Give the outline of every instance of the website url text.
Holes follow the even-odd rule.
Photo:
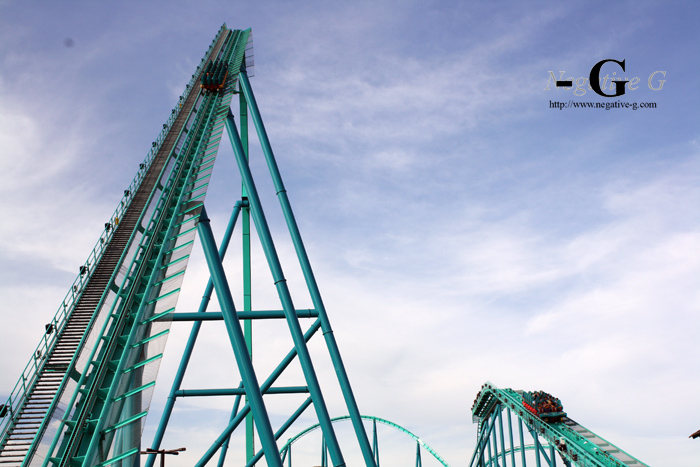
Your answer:
[[[560,110],[573,108],[594,109],[602,109],[606,110],[617,109],[629,109],[633,110],[644,109],[655,109],[658,105],[654,102],[644,103],[614,101],[616,102],[574,102],[572,99],[567,102],[549,100],[549,109],[558,109]]]

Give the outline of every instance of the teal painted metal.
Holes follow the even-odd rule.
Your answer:
[[[210,312],[205,314],[180,312],[176,312],[167,317],[173,321],[219,321],[223,320],[223,315],[219,312]],[[283,319],[285,316],[283,310],[256,310],[254,311],[241,311],[237,312],[239,319],[244,320],[277,319]],[[295,315],[299,318],[315,318],[319,316],[317,311],[309,309],[297,309]]]
[[[330,323],[322,298],[291,207],[263,122],[258,106],[247,76],[245,72],[241,72],[239,79],[241,89],[248,103],[254,123],[275,188],[295,249],[314,307],[319,313],[323,328],[323,335],[336,373],[338,377],[342,393],[367,467],[375,466],[370,445],[362,423],[359,410]]]
[[[559,421],[545,421],[529,411],[523,404],[523,392],[510,389],[500,389],[489,383],[485,383],[479,393],[472,408],[473,420],[479,424],[477,444],[470,463],[470,467],[497,465],[504,467],[516,465],[515,451],[520,451],[521,455],[518,465],[527,466],[527,460],[533,459],[537,467],[543,465],[556,466],[558,457],[566,466],[617,467],[649,467],[644,463],[567,417]],[[510,447],[505,446],[502,418],[502,411],[507,411]],[[510,421],[512,416],[517,419],[520,445],[513,445],[513,427]],[[532,444],[525,445],[523,425],[527,428],[533,440]],[[531,457],[526,457],[526,451],[533,452]],[[497,430],[499,432],[500,446],[497,441]],[[507,462],[507,454],[510,454],[510,463]],[[498,424],[499,430],[494,429]]]
[[[372,446],[373,452],[373,459],[378,467],[380,466],[379,457],[379,446],[378,441],[377,430],[376,419],[372,420],[373,430],[372,429],[373,435],[373,442]]]
[[[101,277],[109,277],[110,272],[105,269],[105,262],[109,264],[112,260],[102,261],[107,250],[114,247],[115,232],[120,231],[123,238],[125,222],[121,222],[127,214],[132,215],[134,210],[141,210],[134,202],[136,196],[152,189],[143,181],[152,176],[151,172],[161,170],[153,164],[163,157],[171,148],[170,138],[178,133],[178,129],[187,115],[186,105],[195,77],[180,98],[180,102],[173,110],[168,120],[150,150],[130,186],[124,191],[124,195],[115,212],[105,226],[105,230],[85,263],[80,269],[80,273],[60,307],[56,315],[49,324],[51,331],[46,333],[15,388],[14,388],[6,405],[11,415],[0,421],[0,456],[5,457],[4,448],[11,442],[13,428],[22,414],[34,387],[41,384],[41,379],[49,370],[53,377],[64,376],[51,394],[43,393],[44,397],[50,395],[54,397],[49,407],[43,410],[44,417],[40,425],[33,431],[23,430],[23,437],[32,436],[33,440],[30,447],[26,448],[22,454],[23,459],[19,459],[24,465],[28,464],[50,421],[71,373],[75,371],[75,365],[85,342],[85,337],[90,333],[94,319],[80,327],[85,336],[80,342],[72,360],[58,373],[55,368],[47,368],[64,332],[68,328],[85,293],[92,289],[91,295],[95,292],[95,281],[99,284],[102,279],[95,280],[95,274],[99,269]],[[117,268],[126,260],[123,254],[111,267]],[[107,295],[105,290],[97,307],[92,309],[99,310]],[[129,237],[127,232],[126,245],[130,244],[134,238],[134,233]],[[206,55],[212,54],[213,43]],[[75,326],[72,326],[71,333],[76,333]],[[114,282],[114,274],[110,280]]]
[[[210,449],[200,461],[200,465],[206,462],[213,455],[214,451],[228,442],[228,437],[233,429],[240,421],[241,417],[247,416],[250,412],[250,405],[246,404],[240,412],[233,411],[230,426],[216,441]],[[189,394],[207,395],[222,394],[234,394],[239,391],[229,389],[213,390],[183,390],[179,389],[173,392],[173,397],[183,396]],[[268,319],[281,317],[278,311],[260,312],[249,310],[245,310],[237,314],[239,318],[264,318]],[[295,351],[289,355],[288,361],[281,363],[277,370],[268,380],[269,384],[263,384],[263,392],[268,389],[274,380],[278,377],[294,356],[298,354],[296,348]],[[318,315],[318,312],[314,310],[294,310],[294,317],[307,316],[312,317]],[[181,317],[175,317],[175,319],[200,319],[200,317],[189,314]],[[316,324],[307,332],[308,338],[316,332],[318,327]],[[248,194],[249,188],[244,184],[244,195]],[[249,236],[249,230],[244,227],[244,236]],[[215,319],[220,319],[218,313],[210,315]],[[249,255],[245,254],[246,246],[244,237],[244,258]],[[224,455],[222,453],[219,462],[223,462]],[[238,154],[245,154],[246,150],[241,150]],[[283,310],[285,318],[288,313],[287,310]],[[303,336],[303,342],[307,341],[307,336]],[[275,392],[275,388],[270,388],[270,392]],[[241,107],[246,102],[243,98]],[[245,164],[238,164],[247,166],[247,156]],[[244,224],[245,222],[245,214],[243,214]],[[313,392],[312,387],[307,390]],[[245,204],[242,210],[245,213]],[[247,269],[246,264],[244,264],[244,269]],[[245,263],[249,262],[244,259]],[[244,146],[241,142],[240,146]],[[320,405],[325,408],[325,405]],[[244,196],[244,203],[246,199]],[[316,403],[315,406],[320,404]]]
[[[423,448],[427,451],[438,461],[445,467],[449,467],[448,463],[431,447],[416,435],[407,429],[393,422],[379,417],[362,415],[361,419],[370,421],[373,423],[381,423],[399,431],[407,435],[417,442],[418,446]],[[308,434],[320,428],[320,424],[315,424],[303,430],[287,441],[282,447],[280,451],[283,457],[288,453],[291,454],[291,450],[294,443],[295,443]],[[351,416],[347,415],[346,416],[336,417],[332,419],[332,423],[336,423],[342,421],[351,420]]]
[[[188,223],[194,220],[203,201],[223,128],[223,119],[230,105],[232,87],[221,93],[202,96],[194,85],[199,76],[200,66],[146,160],[141,166],[135,182],[126,191],[120,208],[108,224],[98,244],[105,252],[116,245],[118,260],[106,270],[100,256],[93,252],[87,265],[81,268],[80,281],[72,288],[73,304],[64,303],[60,314],[51,324],[54,343],[59,341],[65,327],[73,325],[71,306],[77,310],[85,294],[101,293],[97,307],[90,310],[91,319],[80,318],[82,335],[70,364],[62,364],[63,386],[70,374],[77,380],[77,390],[64,393],[58,388],[41,426],[47,426],[59,401],[67,407],[68,419],[56,418],[59,427],[42,439],[43,427],[34,437],[32,447],[23,460],[25,465],[29,463],[32,449],[42,442],[49,453],[44,463],[82,465],[108,464],[120,459],[139,442],[142,421],[148,409],[153,381],[143,380],[144,367],[158,364],[162,352],[148,350],[164,345],[169,322],[156,319],[172,312],[177,296],[195,231]],[[240,66],[245,51],[246,32],[228,30],[223,26],[202,61],[215,54]],[[34,383],[40,385],[46,372],[37,366],[32,375],[23,375],[23,397],[12,396],[11,413],[19,417]],[[13,423],[4,423],[12,417],[4,420],[2,446],[10,445]],[[46,337],[44,361],[51,362],[52,346]],[[92,329],[99,316],[104,325]],[[52,387],[57,375],[51,368]],[[240,38],[243,43],[239,51],[235,46]],[[148,370],[153,379],[158,371]]]
[[[230,437],[228,437],[221,446],[219,454],[219,459],[216,467],[223,467],[227,454],[230,441]],[[243,395],[237,395],[234,402],[231,413],[230,417],[230,421],[234,419],[236,416],[240,407],[240,403]],[[242,382],[239,386],[242,390]]]
[[[108,429],[106,417],[88,423],[87,415],[93,412],[108,414],[114,425],[120,416],[120,409],[109,411],[113,405],[111,398],[126,390],[137,373],[121,376],[119,372],[130,373],[130,369],[141,369],[134,363],[136,348],[127,353],[125,344],[135,342],[138,333],[148,332],[151,323],[142,320],[147,310],[152,311],[156,308],[163,285],[162,281],[157,282],[161,269],[165,278],[169,278],[169,266],[189,256],[189,249],[181,249],[177,253],[179,259],[166,264],[165,256],[171,257],[169,248],[175,246],[181,237],[178,233],[187,223],[181,219],[188,213],[180,212],[180,207],[193,198],[192,191],[187,191],[189,181],[203,161],[194,148],[200,148],[205,132],[211,129],[200,122],[195,125],[199,130],[189,132],[176,159],[168,163],[163,169],[173,168],[170,177],[157,186],[161,193],[142,237],[136,255],[127,269],[117,295],[118,299],[113,302],[108,314],[111,319],[106,320],[99,334],[105,345],[93,348],[87,367],[82,371],[78,386],[79,390],[74,393],[69,404],[69,409],[77,403],[72,420],[62,422],[67,428],[64,433],[61,428],[50,449],[50,454],[60,444],[56,457],[48,457],[52,462],[62,465],[75,457],[75,462],[91,464],[96,443],[95,430]],[[102,443],[111,443],[111,437],[99,435]],[[176,287],[169,295],[180,290]],[[193,220],[193,215],[189,214],[189,221]],[[148,278],[145,286],[142,278]],[[77,400],[79,394],[84,396]]]
[[[217,252],[213,235],[204,207],[198,225],[198,229],[216,293],[224,315],[224,319],[247,396],[250,400],[249,404],[256,421],[257,429],[268,465],[282,467],[270,421],[262,397],[262,393],[247,349],[243,332],[235,312],[235,308],[223,267]]]
[[[268,465],[282,466],[276,442],[311,404],[315,408],[334,467],[345,464],[306,344],[321,328],[367,465],[376,466],[372,453],[361,422],[361,418],[285,191],[277,193],[315,309],[295,310],[248,165],[247,112],[251,110],[275,187],[283,186],[245,71],[245,57],[250,31],[229,30],[223,25],[214,40],[132,184],[85,265],[56,318],[50,323],[56,334],[47,333],[37,351],[47,359],[83,296],[106,274],[105,284],[99,290],[99,302],[79,343],[80,347],[63,374],[63,383],[73,376],[77,390],[57,394],[41,426],[56,426],[44,442],[48,453],[42,466],[138,465],[141,432],[172,321],[195,321],[151,448],[158,451],[177,397],[196,396],[245,395],[251,400],[238,411],[241,399],[237,396],[229,425],[196,465],[204,465],[219,448],[227,445],[231,432],[246,418],[247,457],[250,466],[265,453]],[[184,389],[180,387],[203,320],[224,320],[243,381],[238,388]],[[221,249],[218,253],[204,209],[204,200],[224,127],[228,130],[242,179],[242,199],[235,205]],[[294,346],[260,387],[252,363],[252,319],[286,319]],[[251,293],[250,222],[251,214],[281,301],[282,310],[253,311]],[[212,276],[197,313],[174,313],[187,262],[198,232]],[[243,225],[243,311],[236,312],[221,262],[239,215]],[[7,404],[11,415],[3,420],[1,451],[35,384],[40,384],[45,365],[38,356],[31,361]],[[262,395],[307,393],[311,396],[273,433]],[[209,60],[217,60],[217,67],[229,70],[219,92],[196,86]],[[271,387],[297,356],[300,362],[306,386]],[[241,134],[237,131],[230,115],[230,104],[239,76],[246,78],[240,96]],[[98,267],[108,245],[118,248],[118,262],[103,274]],[[223,311],[205,313],[214,289]],[[256,453],[253,439],[254,422],[264,448]],[[66,406],[66,417],[53,416],[53,407],[60,403]],[[304,317],[317,319],[304,333],[298,319]],[[146,467],[154,465],[155,455],[147,456]],[[42,442],[41,432],[33,440],[34,446]],[[225,446],[218,461],[221,466],[225,458]]]
[[[106,400],[102,401],[98,398],[90,405],[91,413],[100,413],[95,425],[84,430],[83,439],[89,434],[90,442],[81,441],[76,451],[88,466],[105,459],[99,454],[112,444],[105,441],[105,435],[125,425],[117,420],[123,415],[122,407],[114,408],[113,400],[131,386],[132,375],[125,375],[131,367],[139,362],[141,349],[127,350],[145,334],[149,333],[150,324],[139,324],[154,313],[156,301],[178,292],[179,288],[162,294],[163,288],[158,286],[165,278],[178,277],[168,273],[168,266],[173,264],[171,251],[177,246],[177,239],[185,218],[193,222],[195,217],[193,209],[201,205],[200,200],[193,201],[190,189],[197,177],[211,133],[218,102],[217,98],[204,99],[198,113],[202,119],[193,126],[198,130],[189,132],[195,137],[188,136],[192,142],[192,161],[188,167],[184,160],[179,172],[180,178],[174,179],[169,199],[175,203],[164,203],[159,214],[158,206],[155,211],[161,218],[153,224],[164,226],[153,230],[159,234],[153,236],[147,249],[158,254],[149,256],[154,259],[144,262],[137,277],[142,282],[147,278],[147,283],[136,290],[132,289],[133,302],[129,309],[121,337],[127,337],[121,353],[118,344],[110,354],[110,360],[119,362],[114,369],[103,363],[105,370],[101,385],[101,390],[107,390]],[[84,404],[82,410],[88,410],[88,404]],[[133,316],[133,322],[129,325],[129,318]]]
[[[244,312],[252,312],[252,287],[251,264],[250,221],[250,208],[246,207],[243,211],[242,222],[243,297]],[[241,145],[245,155],[246,160],[249,164],[247,103],[244,95],[239,93],[239,112]],[[255,456],[255,443],[253,414],[251,412],[246,418],[246,461],[250,461]],[[252,320],[246,319],[243,323],[245,340],[251,360],[253,359],[253,337]],[[247,199],[247,192],[244,184],[241,189],[242,191],[242,199]]]
[[[506,460],[506,453],[504,433],[503,426],[502,413],[498,411],[498,423],[499,427],[500,443],[502,454],[502,461],[505,466]]]
[[[196,467],[201,467],[205,465],[231,434],[238,426],[250,410],[250,405],[246,404],[236,415],[230,422],[219,437],[215,440],[213,444],[196,465]],[[267,391],[293,360],[296,356],[296,347],[289,352],[272,373],[262,385],[261,389],[263,393]],[[309,341],[320,328],[320,320],[317,319],[304,334],[305,343]]]
[[[512,421],[511,412],[507,410],[508,430],[509,435],[510,447],[511,461],[512,465],[515,465],[515,454],[513,434],[512,425]]]
[[[477,461],[480,467],[483,465],[483,453],[486,448],[490,449],[489,444],[490,436],[495,423],[495,418],[492,417],[486,420],[479,420],[479,428],[477,436],[477,443],[470,462],[470,466],[473,466],[475,461]],[[523,457],[523,467],[525,464],[525,460]],[[520,444],[524,446],[524,442]],[[490,454],[488,458],[491,458]]]
[[[523,447],[525,446],[524,437],[523,424],[522,419],[518,418],[518,419],[520,446]],[[522,465],[525,466],[526,462],[525,449],[520,449],[521,455]]]
[[[202,322],[198,320],[193,327],[174,383],[152,445],[154,450],[158,450],[175,402],[175,392],[179,390]],[[217,55],[223,59],[228,65],[229,70],[237,70],[244,61],[245,49],[251,30],[244,31],[233,31],[225,53]],[[247,207],[247,203],[244,199],[236,203],[227,230],[223,247],[227,246],[240,210]],[[226,107],[223,116],[228,112],[228,106],[232,97],[236,79],[235,73],[229,76],[229,84],[225,88],[224,97],[226,101]],[[209,316],[203,313],[206,309],[213,287],[211,280],[206,289],[198,314]],[[148,456],[146,467],[152,467],[155,460],[155,456]],[[223,128],[223,122],[217,120],[217,127]],[[203,58],[202,63],[207,63]]]
[[[246,391],[242,386],[238,388],[224,388],[202,389],[193,389],[179,390],[175,392],[175,397],[196,397],[219,396],[246,395]],[[271,387],[264,391],[264,394],[288,394],[309,393],[308,388],[304,386],[289,386],[285,387]]]
[[[286,320],[297,352],[305,379],[310,391],[316,413],[327,440],[331,457],[335,466],[344,466],[345,462],[339,445],[331,424],[329,415],[307,346],[303,338],[303,333],[295,313],[295,309],[271,235],[251,172],[248,166],[238,133],[233,120],[233,116],[230,112],[226,120],[227,132],[231,141],[241,175],[247,191],[253,220],[279,296],[286,316]],[[252,105],[251,98],[247,95],[248,103]],[[241,79],[246,75],[241,71]],[[256,114],[253,112],[254,120]]]
[[[312,403],[311,397],[308,397],[299,407],[277,431],[275,434],[275,439],[278,440],[286,431],[302,414]],[[252,456],[248,461],[245,467],[253,467],[262,456],[264,452],[261,450]]]
[[[20,415],[28,394],[37,381],[45,365],[46,358],[35,358],[36,355],[46,356],[51,355],[59,336],[66,325],[86,287],[111,241],[117,226],[130,206],[155,158],[160,151],[166,138],[171,132],[173,126],[180,115],[183,103],[197,78],[193,76],[179,99],[179,104],[174,107],[169,117],[140,166],[135,177],[124,193],[114,212],[105,225],[105,229],[87,259],[79,269],[80,271],[54,316],[47,324],[53,332],[44,334],[5,404],[8,409],[9,415],[0,420],[0,452],[5,444],[12,428]],[[42,433],[48,419],[45,419],[38,431],[38,436]],[[209,57],[215,44],[216,38],[205,55]],[[224,29],[223,25],[216,37],[220,36]],[[53,412],[53,407],[48,412]]]
[[[193,326],[189,336],[168,397],[158,426],[155,434],[151,449],[155,451],[159,449],[161,443],[176,400],[176,391],[180,389],[187,368],[201,327],[201,321],[196,321]],[[235,202],[235,204],[220,247],[219,254],[220,259],[223,261],[240,212],[242,201]],[[197,314],[205,314],[209,304],[213,290],[213,282],[210,277],[206,286]],[[145,466],[152,467],[157,456],[154,454],[148,456]]]

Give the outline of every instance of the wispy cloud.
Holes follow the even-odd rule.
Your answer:
[[[700,226],[695,213],[699,200],[697,130],[688,130],[693,107],[678,107],[678,115],[651,113],[552,114],[542,90],[551,66],[574,71],[617,49],[613,36],[640,58],[648,48],[635,45],[656,21],[651,5],[630,13],[630,21],[611,32],[602,12],[589,12],[586,4],[521,9],[473,5],[367,3],[360,5],[270,3],[243,10],[242,26],[255,26],[257,75],[253,83],[362,411],[394,420],[422,436],[453,464],[469,455],[475,429],[470,422],[469,406],[481,383],[490,379],[499,386],[550,391],[561,397],[571,416],[650,463],[663,465],[668,452],[677,453],[682,466],[688,449],[672,440],[698,429],[688,404],[698,391],[693,346],[697,329]],[[2,346],[28,358],[41,331],[117,201],[221,20],[217,2],[205,8],[178,4],[167,10],[149,6],[85,10],[85,19],[66,9],[73,31],[50,30],[48,15],[0,30],[0,194],[3,318],[14,333]],[[237,376],[209,355],[231,356],[225,334],[211,323],[186,383],[194,387],[236,384]],[[205,418],[224,423],[230,401],[184,401],[172,440],[204,446],[216,430],[202,427],[194,440],[185,424]],[[264,343],[255,360],[265,374],[290,344],[283,328],[260,326],[255,335]],[[268,214],[293,290],[304,288],[290,248],[276,206]],[[153,405],[156,413],[187,333],[175,324]],[[255,307],[276,307],[277,299],[259,249],[255,253]],[[194,290],[180,299],[187,311],[196,308],[207,271],[196,252],[185,284]],[[239,187],[232,164],[222,156],[211,190],[228,196]],[[220,230],[232,199],[208,198],[213,220]],[[2,388],[11,387],[21,364],[3,359]],[[323,380],[332,382],[333,372],[314,343]],[[328,390],[333,413],[343,411],[337,391]],[[228,267],[234,282],[240,258],[233,255]],[[310,306],[306,291],[294,296],[299,307]],[[663,56],[653,51],[647,66],[661,64]],[[172,464],[190,465],[192,457],[182,456]],[[266,173],[258,160],[252,161],[257,175]],[[76,41],[71,49],[62,44],[68,34]],[[264,182],[265,200],[276,201]],[[660,125],[674,125],[673,131],[654,130]]]

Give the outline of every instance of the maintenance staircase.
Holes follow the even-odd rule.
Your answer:
[[[174,118],[170,125],[164,125],[164,130],[168,130],[161,140],[148,168],[141,164],[141,169],[146,170],[135,193],[125,191],[125,198],[130,199],[121,218],[115,216],[114,221],[104,225],[107,231],[114,229],[108,242],[92,271],[88,271],[88,266],[81,267],[81,277],[90,272],[89,277],[84,284],[71,312],[61,321],[56,320],[47,326],[47,336],[56,330],[57,336],[45,350],[37,350],[33,360],[44,362],[38,366],[32,384],[20,395],[21,401],[6,404],[11,420],[6,426],[0,445],[0,465],[21,466],[36,445],[68,381],[67,376],[77,378],[69,373],[75,370],[75,365],[82,346],[91,330],[109,287],[113,285],[118,270],[127,261],[125,257],[152,194],[162,176],[162,172],[176,145],[200,95],[200,87],[190,85],[188,95],[173,111]],[[224,33],[218,35],[206,58],[218,56],[227,37]],[[200,77],[193,77],[194,83]],[[73,292],[79,287],[75,284]]]
[[[163,148],[149,170],[124,217],[118,225],[110,242],[70,316],[50,352],[34,386],[30,389],[25,403],[17,415],[17,420],[0,448],[0,463],[12,465],[21,465],[39,431],[53,401],[62,387],[66,374],[78,352],[81,343],[90,329],[94,314],[102,301],[104,293],[110,283],[115,270],[121,265],[123,252],[127,250],[129,243],[142,211],[157,180],[161,170],[168,153]]]

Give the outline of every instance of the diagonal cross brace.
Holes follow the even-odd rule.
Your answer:
[[[251,172],[246,160],[245,155],[232,114],[230,110],[226,120],[226,127],[248,197],[255,226],[283,308],[290,332],[314,406],[316,413],[329,446],[333,462],[336,467],[341,467],[346,465],[326,407],[320,386],[300,324],[297,318],[294,306],[271,235]]]
[[[193,325],[168,397],[158,426],[152,444],[151,450],[155,451],[159,450],[168,423],[173,410],[176,399],[175,392],[180,389],[187,368],[203,321],[195,321]],[[230,219],[219,249],[219,258],[223,261],[240,212],[243,205],[243,201],[237,201],[234,206]],[[213,290],[213,283],[210,277],[206,287],[197,314],[202,315],[206,312]],[[145,467],[153,467],[156,458],[155,454],[147,456]]]
[[[258,432],[268,465],[276,467],[282,467],[281,461],[269,418],[262,398],[262,394],[245,342],[243,331],[237,317],[232,297],[207,215],[203,206],[202,211],[197,227],[206,259],[219,303],[222,309],[223,316],[243,383],[256,423]]]
[[[251,115],[280,204],[314,307],[318,312],[322,325],[323,335],[350,417],[365,463],[366,467],[377,467],[361,417],[350,383],[346,370],[341,357],[319,289],[317,284],[284,186],[258,106],[245,70],[239,72],[239,86],[249,106]],[[227,131],[230,135],[229,119],[227,119]]]

